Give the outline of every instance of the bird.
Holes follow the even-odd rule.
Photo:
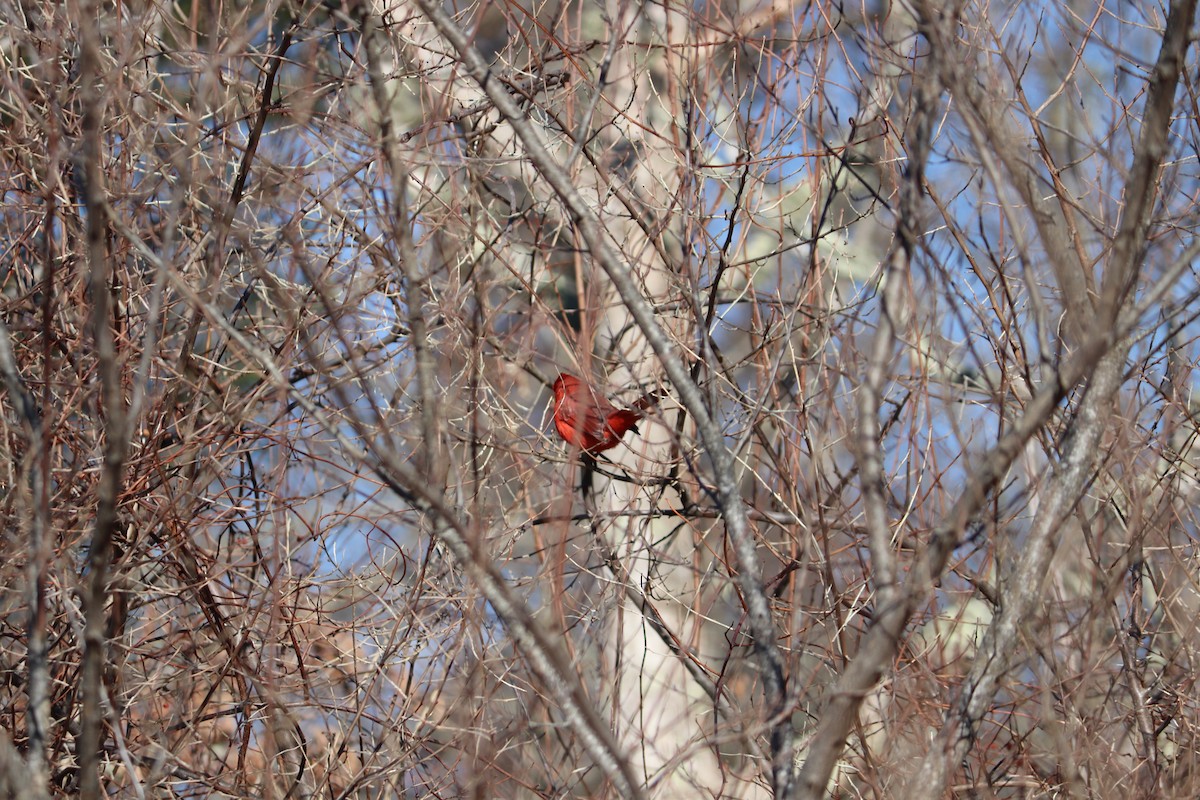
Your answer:
[[[645,416],[644,411],[658,401],[659,396],[657,392],[648,393],[627,409],[618,409],[602,396],[598,396],[584,380],[569,373],[561,373],[552,385],[555,401],[553,416],[556,431],[565,442],[579,447],[585,454],[592,456],[615,447],[629,430],[639,434],[637,423]]]

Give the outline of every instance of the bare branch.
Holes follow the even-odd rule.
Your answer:
[[[108,208],[103,168],[104,150],[102,143],[106,89],[102,74],[100,35],[95,23],[100,5],[85,1],[80,8],[80,37],[83,108],[80,155],[87,220],[87,250],[92,328],[102,395],[102,412],[106,421],[103,457],[97,493],[97,506],[88,553],[84,612],[81,732],[79,743],[80,795],[85,800],[96,800],[104,794],[100,784],[101,749],[106,715],[103,699],[102,677],[107,660],[105,626],[114,534],[118,526],[118,500],[122,485],[122,473],[129,444],[125,397],[113,326],[113,273],[106,241]]]

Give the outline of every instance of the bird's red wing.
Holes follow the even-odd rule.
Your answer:
[[[587,416],[589,427],[585,433],[583,449],[593,453],[598,453],[613,448],[619,444],[624,434],[631,430],[637,433],[636,423],[642,418],[642,414],[628,410],[617,410],[610,407],[606,417],[600,417],[601,409],[590,409]]]
[[[616,446],[624,434],[631,430],[637,432],[636,424],[643,416],[641,410],[653,404],[657,399],[657,394],[645,396],[635,404],[633,409],[618,410],[605,400],[595,396],[584,382],[573,376],[563,373],[554,384],[555,402],[554,422],[556,430],[563,439],[589,453],[598,453]]]
[[[585,451],[598,452],[613,447],[619,437],[614,437],[608,426],[604,410],[591,403],[587,403],[584,409],[581,429],[581,446]]]

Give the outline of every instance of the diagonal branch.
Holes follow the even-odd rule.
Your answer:
[[[660,361],[681,402],[691,416],[712,463],[717,499],[736,558],[737,574],[733,577],[745,603],[754,652],[761,670],[770,730],[773,787],[777,798],[791,795],[793,732],[783,656],[776,642],[777,634],[761,579],[761,565],[736,478],[736,463],[721,430],[709,412],[703,396],[678,354],[678,348],[658,323],[653,309],[640,291],[632,273],[605,234],[598,217],[574,185],[564,167],[552,155],[544,139],[501,83],[493,78],[489,66],[460,27],[437,0],[416,0],[416,4],[457,52],[466,73],[477,82],[521,140],[531,162],[565,205],[591,254],[611,280],[628,311]]]

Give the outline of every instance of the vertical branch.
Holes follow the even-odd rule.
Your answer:
[[[29,537],[30,555],[27,566],[26,600],[29,610],[27,655],[26,660],[28,703],[27,725],[29,738],[27,764],[29,780],[35,791],[44,792],[48,784],[46,752],[50,718],[47,615],[45,604],[45,570],[48,546],[47,539],[49,509],[45,476],[41,467],[46,453],[42,420],[33,396],[27,389],[20,375],[7,326],[0,320],[0,372],[12,403],[26,429],[27,447],[25,460],[28,476],[32,509]],[[13,749],[9,759],[20,759]]]
[[[103,796],[99,781],[100,758],[103,724],[103,672],[106,661],[105,624],[106,595],[112,551],[113,534],[117,524],[117,502],[127,447],[127,421],[121,384],[121,375],[111,317],[110,291],[111,273],[106,246],[107,208],[102,162],[103,97],[107,88],[101,79],[100,35],[96,25],[97,3],[87,0],[79,5],[79,32],[81,52],[81,96],[83,105],[81,147],[89,285],[92,314],[91,324],[102,396],[102,413],[106,421],[102,463],[97,493],[97,506],[88,556],[84,608],[81,733],[78,754],[81,773],[80,794],[83,800],[96,800]]]
[[[885,484],[879,415],[884,387],[894,355],[899,321],[907,316],[902,309],[903,291],[919,241],[924,172],[931,146],[931,127],[936,97],[936,77],[924,73],[915,84],[912,115],[907,141],[908,153],[907,167],[898,191],[896,242],[889,256],[881,282],[881,302],[876,332],[873,338],[863,386],[860,392],[860,414],[857,443],[865,513],[876,585],[881,592],[878,603],[889,604],[897,577],[895,560],[891,551],[891,534],[887,513],[889,492]]]
[[[27,595],[30,613],[28,658],[29,698],[30,770],[39,789],[47,788],[49,775],[45,759],[49,738],[50,715],[49,646],[49,622],[46,601],[47,569],[52,557],[53,545],[49,534],[51,523],[51,460],[44,427],[46,412],[52,405],[52,379],[54,296],[56,281],[52,231],[58,222],[57,198],[52,177],[59,171],[58,125],[61,120],[49,126],[53,160],[46,172],[48,189],[45,193],[46,213],[44,227],[42,308],[43,383],[40,409],[26,407],[22,414],[28,426],[30,486],[32,510],[30,532],[30,555],[27,567]],[[11,342],[7,345],[8,357],[12,359]]]

